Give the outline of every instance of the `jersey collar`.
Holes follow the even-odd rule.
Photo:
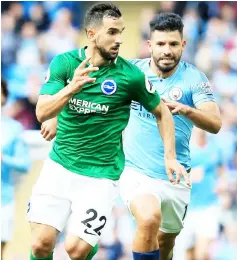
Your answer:
[[[161,78],[154,74],[150,67],[150,65],[151,59],[149,59],[151,58],[147,59],[147,65],[146,63],[148,74],[147,72],[148,76],[158,78],[158,80],[162,81],[163,82],[168,82],[174,78],[176,77],[176,76],[179,72],[181,66],[181,62],[179,62],[177,70],[169,77],[167,78]]]

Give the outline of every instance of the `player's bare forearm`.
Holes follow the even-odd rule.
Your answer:
[[[154,115],[156,116],[159,130],[164,143],[164,149],[165,159],[172,159],[170,160],[176,159],[175,144],[175,131],[173,118],[167,106],[161,101],[160,105],[153,111]]]
[[[185,116],[189,118],[195,125],[196,126],[204,130],[214,134],[217,134],[221,128],[222,122],[218,106],[213,102],[207,102],[202,104],[197,108],[197,109],[189,107],[188,108],[186,113]]]
[[[40,95],[36,106],[36,115],[39,122],[43,122],[49,119],[56,117],[62,110],[64,106],[68,103],[70,99],[74,94],[68,86],[67,86],[54,95]]]
[[[94,83],[96,80],[96,78],[92,78],[87,74],[94,71],[96,71],[100,68],[91,66],[86,68],[86,64],[88,63],[91,58],[92,57],[88,57],[78,66],[74,72],[74,75],[72,80],[70,84],[69,84],[54,95],[41,95],[38,100],[36,108],[36,113],[37,119],[41,122],[43,122],[47,120],[57,116],[62,110],[64,106],[68,103],[72,96],[80,92],[84,85],[88,83]]]

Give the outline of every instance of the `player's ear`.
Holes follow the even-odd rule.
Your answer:
[[[151,41],[149,40],[147,40],[147,44],[149,52],[152,53],[151,46]]]
[[[88,29],[87,32],[87,36],[90,42],[91,40],[91,42],[95,41],[95,35],[96,33],[94,29]]]
[[[186,45],[186,40],[183,40],[182,43],[182,49],[184,49]]]

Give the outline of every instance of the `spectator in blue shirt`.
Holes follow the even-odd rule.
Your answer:
[[[6,243],[12,239],[13,233],[14,211],[14,194],[15,189],[14,174],[20,174],[25,173],[29,170],[30,166],[30,161],[28,153],[28,149],[25,143],[21,137],[23,132],[23,128],[21,124],[13,119],[9,117],[3,115],[1,118],[1,180],[1,246],[2,250],[1,252],[2,256],[1,258],[2,260]],[[5,81],[1,78],[1,106],[5,105],[8,94],[7,85]]]

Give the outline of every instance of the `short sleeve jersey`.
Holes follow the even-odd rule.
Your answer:
[[[128,125],[126,128],[124,136],[124,148],[127,166],[135,168],[139,171],[153,178],[158,178],[168,180],[164,162],[164,147],[162,138],[160,134],[157,130],[157,123],[153,115],[140,104],[133,101],[131,107],[131,113]],[[184,61],[180,61],[177,69],[173,75],[165,79],[157,77],[150,68],[150,58],[146,59],[136,59],[130,61],[145,73],[162,98],[166,100],[176,101],[195,108],[202,103],[209,101],[214,102],[214,98],[210,84],[206,76],[195,67],[192,65]],[[191,164],[189,146],[189,142],[193,126],[193,122],[185,116],[174,113],[173,117],[175,125],[176,151],[178,161],[188,170],[191,168]]]
[[[87,176],[117,180],[124,168],[125,161],[122,143],[122,132],[127,125],[130,113],[130,106],[132,99],[142,104],[148,111],[152,111],[160,102],[160,96],[146,78],[144,74],[134,65],[119,56],[118,56],[115,62],[110,63],[108,66],[100,67],[98,71],[88,74],[96,79],[95,83],[90,83],[83,86],[82,90],[71,98],[58,116],[58,125],[56,138],[49,156],[53,160],[59,163],[64,167],[72,172]],[[54,95],[67,85],[72,80],[75,70],[85,58],[85,47],[56,56],[52,61],[49,67],[46,78],[45,83],[42,87],[40,94]]]

